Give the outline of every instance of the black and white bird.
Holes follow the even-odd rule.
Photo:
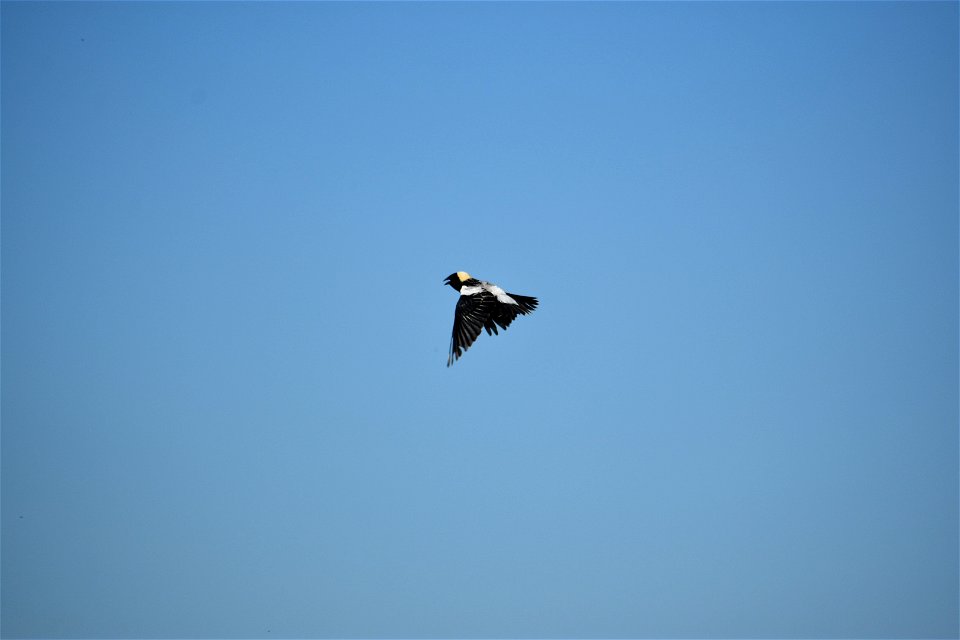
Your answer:
[[[518,315],[525,315],[532,312],[538,305],[538,298],[508,293],[495,284],[475,279],[466,272],[459,271],[448,276],[443,282],[459,292],[460,296],[456,308],[447,367],[451,365],[472,345],[484,328],[489,335],[498,333],[498,327],[505,330]]]

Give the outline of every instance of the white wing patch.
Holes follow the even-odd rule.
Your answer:
[[[483,287],[479,285],[475,286],[462,286],[460,290],[460,295],[463,296],[475,295],[481,291]]]
[[[486,282],[483,282],[478,289],[481,287],[486,290],[495,295],[498,301],[504,304],[510,304],[517,305],[518,303],[512,298],[501,288],[494,284]]]

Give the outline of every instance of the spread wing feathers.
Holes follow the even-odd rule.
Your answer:
[[[451,365],[470,347],[484,329],[490,335],[498,334],[498,327],[505,330],[518,315],[525,315],[537,308],[538,300],[534,297],[506,294],[516,301],[517,305],[500,302],[493,293],[484,289],[474,295],[462,295],[457,303],[450,349],[447,367]]]
[[[473,343],[485,327],[489,333],[492,316],[498,304],[494,295],[485,290],[473,295],[465,295],[460,297],[456,306],[453,330],[447,367],[449,366],[463,354]]]
[[[538,306],[538,301],[535,297],[522,296],[515,294],[506,294],[517,301],[517,305],[500,303],[499,302],[491,319],[493,326],[493,332],[497,333],[496,328],[498,325],[505,330],[515,319],[519,315],[525,315],[533,311]]]

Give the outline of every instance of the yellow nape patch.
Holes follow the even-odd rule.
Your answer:
[[[464,282],[472,278],[471,277],[467,272],[462,271],[458,271],[456,275],[461,280],[459,281]]]

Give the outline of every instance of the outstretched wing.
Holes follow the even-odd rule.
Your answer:
[[[491,325],[490,321],[498,303],[495,297],[483,289],[472,295],[461,295],[456,306],[452,336],[447,366],[449,367],[456,360],[470,347],[485,327]]]
[[[538,301],[535,297],[523,296],[515,294],[505,294],[516,303],[514,304],[499,303],[494,310],[491,318],[491,322],[506,330],[518,315],[525,315],[535,310],[538,305]]]

